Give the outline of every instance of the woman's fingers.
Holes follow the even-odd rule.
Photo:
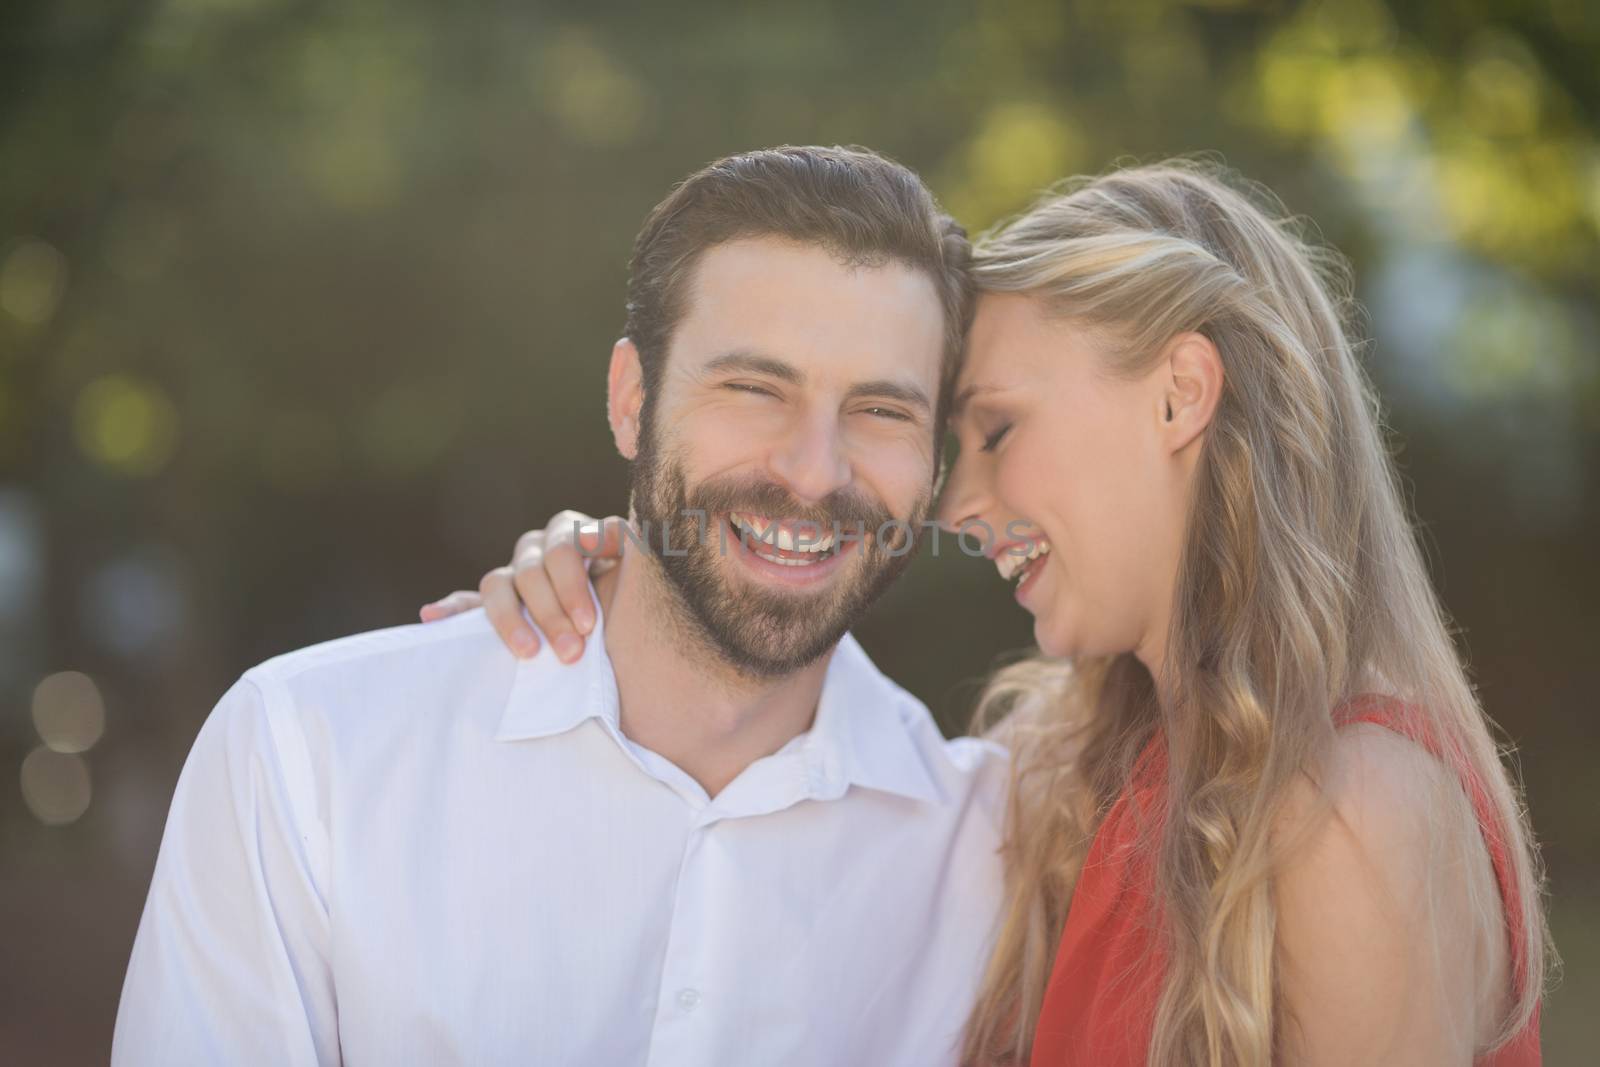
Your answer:
[[[557,626],[569,623],[576,636],[581,637],[590,633],[596,621],[590,593],[589,574],[585,565],[585,557],[572,542],[553,544],[544,551],[542,565],[532,569],[537,572],[528,576],[530,582],[542,577],[550,585],[563,618],[549,620]],[[549,633],[545,620],[535,613],[534,620]],[[519,583],[523,578],[525,572],[518,572]]]
[[[576,543],[582,551],[586,562],[593,560],[602,541],[598,534],[603,534],[603,525],[607,520],[597,519],[584,513],[570,509],[559,512],[550,519],[543,531],[543,546],[547,548]]]
[[[420,609],[419,616],[423,622],[437,621],[479,607],[483,601],[480,594],[472,591],[458,590],[436,601],[425,605]]]
[[[424,607],[421,614],[425,621],[445,617],[481,605],[500,638],[518,657],[529,658],[541,648],[540,632],[560,660],[570,663],[582,656],[584,637],[594,629],[596,617],[589,585],[590,577],[616,565],[622,554],[626,520],[614,515],[599,521],[578,511],[560,511],[543,530],[526,531],[516,541],[511,564],[488,571],[481,579],[477,593],[460,591]]]
[[[514,573],[511,566],[503,566],[487,572],[480,581],[479,590],[486,615],[503,642],[519,657],[526,658],[535,654],[541,646],[538,637],[523,615],[513,579]]]
[[[542,565],[561,605],[579,636],[591,633],[596,620],[589,585],[590,579],[615,565],[621,554],[622,539],[621,524],[624,520],[614,516],[599,521],[575,512],[562,512],[546,528],[542,558],[536,562],[532,557],[518,563],[518,571]],[[534,621],[544,624],[536,615]]]
[[[622,553],[625,520],[615,515],[599,520],[570,509],[554,516],[544,530],[528,530],[517,539],[511,564],[488,571],[480,580],[478,592],[459,591],[420,609],[424,622],[442,618],[481,606],[502,641],[519,657],[531,657],[541,648],[540,631],[560,660],[570,663],[582,656],[585,635],[592,632],[597,619],[589,586],[590,576],[615,566]]]
[[[583,527],[579,535],[578,543],[588,561],[590,576],[596,576],[615,566],[622,557],[626,519],[620,516],[612,515],[598,521],[596,525]]]
[[[549,572],[541,563],[515,569],[512,578],[516,593],[560,660],[566,663],[574,662],[582,653],[584,642],[566,608],[558,596]],[[543,554],[543,559],[548,559],[549,551]],[[587,579],[585,574],[582,579],[586,588]],[[582,569],[579,563],[578,568],[581,576]]]

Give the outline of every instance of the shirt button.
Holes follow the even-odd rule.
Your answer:
[[[693,988],[685,988],[678,993],[678,1004],[684,1012],[692,1012],[701,1001],[701,993]]]

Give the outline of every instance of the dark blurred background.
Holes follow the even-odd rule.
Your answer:
[[[1004,0],[632,5],[341,0],[10,0],[0,15],[0,1003],[0,1061],[28,1065],[102,1062],[172,787],[194,734],[219,694],[247,666],[294,646],[413,620],[418,606],[505,560],[515,535],[561,507],[620,511],[625,477],[602,418],[604,364],[618,328],[630,240],[649,207],[687,172],[726,152],[787,142],[866,143],[918,168],[968,228],[981,230],[1060,175],[1179,152],[1210,151],[1274,189],[1355,261],[1375,340],[1369,351],[1438,580],[1489,709],[1515,745],[1549,868],[1553,923],[1567,971],[1544,1016],[1548,1063],[1587,1063],[1600,1033],[1600,743],[1595,707],[1600,646],[1600,7],[1587,0],[1362,0],[1346,3]],[[1031,630],[987,567],[949,552],[923,560],[859,632],[872,653],[959,732],[980,676]]]

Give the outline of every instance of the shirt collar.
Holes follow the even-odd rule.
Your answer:
[[[802,743],[827,771],[834,762],[844,783],[930,802],[943,802],[943,797],[912,734],[920,708],[915,699],[877,669],[853,635],[847,634],[836,648],[828,668],[814,721]]]
[[[835,649],[827,669],[812,727],[785,747],[784,752],[796,750],[804,757],[814,792],[820,797],[841,795],[849,784],[937,804],[945,800],[913,735],[920,708],[915,699],[877,669],[853,635],[847,634]],[[619,733],[620,703],[613,668],[605,650],[603,612],[591,589],[597,619],[578,662],[566,666],[546,648],[519,663],[494,740],[505,742],[550,737],[569,731],[590,718],[600,719],[612,733]]]
[[[591,588],[590,595],[595,608],[595,625],[585,640],[580,660],[568,666],[555,656],[541,630],[542,646],[536,655],[519,661],[496,735],[495,741],[514,741],[555,736],[570,730],[590,718],[599,718],[613,731],[619,730],[620,704],[613,669],[605,649],[603,612]]]

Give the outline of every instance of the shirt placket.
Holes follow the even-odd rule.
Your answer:
[[[714,923],[725,923],[739,913],[739,888],[735,881],[738,864],[717,851],[726,843],[717,834],[731,820],[762,819],[807,799],[817,798],[819,785],[825,789],[836,784],[818,776],[819,763],[804,751],[755,765],[746,772],[754,776],[736,784],[700,812],[686,840],[679,873],[647,1064],[651,1067],[702,1067],[716,1062],[716,1050],[725,1045],[726,1030],[736,1022],[727,1016],[727,982],[750,978],[732,974],[732,961],[713,959],[714,946],[730,942],[728,936],[712,937]]]
[[[709,851],[715,845],[710,838],[721,819],[703,812],[684,844],[660,984],[647,1064],[651,1067],[686,1067],[711,1063],[713,1032],[719,1012],[717,977],[708,958],[710,922],[714,921],[725,887],[719,885]]]

